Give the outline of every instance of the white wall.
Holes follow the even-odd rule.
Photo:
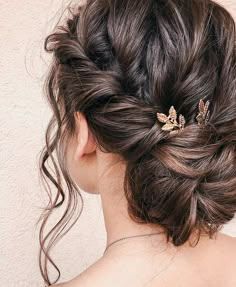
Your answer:
[[[34,225],[41,212],[40,208],[46,199],[44,190],[40,186],[37,167],[37,158],[43,143],[45,128],[49,118],[50,112],[43,98],[42,91],[43,78],[50,59],[44,54],[43,47],[44,38],[54,25],[60,15],[63,8],[67,2],[53,0],[36,1],[0,0],[0,82],[0,160],[1,164],[0,171],[0,188],[1,192],[0,209],[0,226],[1,230],[0,243],[0,285],[11,287],[43,287],[43,282],[39,272],[38,263],[38,246],[37,231]],[[102,253],[105,247],[105,230],[99,196],[90,196],[84,193],[85,205],[81,218],[69,233],[54,249],[52,255],[62,272],[61,282],[71,279],[81,272],[98,258]],[[231,222],[223,229],[226,233],[236,236],[236,223]],[[52,275],[57,275],[53,269]]]
[[[46,199],[45,193],[39,182],[37,166],[37,160],[43,141],[45,128],[49,118],[50,112],[42,95],[43,78],[49,61],[43,50],[43,40],[58,18],[66,2],[46,0],[42,1],[22,1],[13,0],[9,1],[1,1],[0,6],[1,15],[0,20],[0,49],[1,53],[0,60],[0,87],[1,91],[0,102],[0,147],[1,151],[0,184],[1,195],[0,206],[0,286],[17,287],[44,286],[41,278],[37,261],[38,253],[38,247],[37,230],[35,224],[41,212],[40,208]],[[62,272],[61,282],[68,280],[79,273],[99,257],[105,247],[105,232],[99,196],[89,196],[83,193],[85,200],[84,211],[81,218],[68,235],[58,245],[52,253]],[[56,278],[57,274],[53,268],[51,275]]]

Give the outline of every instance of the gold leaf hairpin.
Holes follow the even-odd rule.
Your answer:
[[[185,123],[185,119],[183,115],[181,113],[179,116],[179,124],[177,121],[177,114],[175,109],[172,105],[169,110],[169,114],[167,117],[165,114],[161,113],[157,113],[157,119],[161,122],[166,124],[162,126],[162,130],[169,131],[170,131],[170,134],[175,133],[184,128]]]
[[[181,114],[179,115],[179,119],[177,122],[177,114],[175,109],[172,105],[169,110],[169,114],[168,116],[163,113],[157,113],[157,119],[161,122],[166,124],[164,125],[163,125],[161,129],[166,131],[170,131],[170,134],[177,133],[184,128],[186,121],[183,115]],[[201,98],[198,106],[199,110],[198,114],[196,118],[198,122],[199,125],[206,125],[209,119],[209,113],[208,109],[209,105],[209,101],[207,101],[205,105],[204,102]]]
[[[209,113],[208,109],[209,105],[209,101],[207,101],[204,105],[204,101],[201,99],[200,98],[199,105],[199,111],[197,116],[196,117],[197,120],[199,125],[204,126],[202,125],[206,125],[209,119]]]

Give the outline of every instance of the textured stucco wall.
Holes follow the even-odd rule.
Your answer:
[[[0,286],[16,287],[36,287],[43,286],[37,262],[38,252],[37,229],[35,223],[41,212],[40,208],[47,198],[38,178],[37,159],[42,146],[45,128],[51,113],[42,97],[42,90],[43,78],[50,58],[44,54],[43,47],[44,38],[56,22],[67,2],[47,0],[43,1],[0,1],[0,9],[1,13],[0,22],[1,51],[0,60],[0,87],[1,91],[0,102],[0,157],[1,161],[0,174],[0,228],[1,232],[0,241]],[[62,273],[61,281],[65,281],[75,276],[99,257],[105,246],[105,232],[99,196],[89,196],[83,193],[85,200],[85,207],[81,218],[68,235],[57,245],[52,254]],[[56,279],[57,274],[52,267],[51,273]]]
[[[43,287],[37,262],[38,252],[37,229],[35,225],[46,197],[38,179],[37,160],[39,152],[42,146],[45,128],[49,118],[50,112],[42,96],[42,86],[44,74],[50,59],[43,53],[43,40],[58,18],[67,2],[53,0],[35,1],[4,1],[0,0],[0,9],[1,13],[0,22],[0,82],[0,158],[1,162],[0,173],[0,226],[1,230],[0,243],[0,285],[11,287]],[[84,210],[79,221],[60,243],[54,249],[52,255],[62,272],[61,282],[71,279],[91,264],[101,255],[105,245],[105,231],[99,197],[82,194],[85,200]],[[223,229],[226,233],[236,236],[236,224],[232,221]],[[52,275],[58,275],[52,268]]]

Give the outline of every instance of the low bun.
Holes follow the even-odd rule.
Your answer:
[[[208,134],[211,129],[207,128],[203,130],[194,124],[187,127],[180,133],[159,144],[148,154],[137,160],[136,164],[132,163],[128,164],[127,170],[129,187],[126,189],[131,191],[126,193],[129,203],[129,208],[130,216],[135,220],[139,222],[147,222],[159,224],[165,228],[168,238],[172,239],[174,245],[178,246],[186,242],[195,230],[208,234],[211,236],[225,224],[233,218],[236,211],[236,156],[235,135],[231,134],[227,142],[224,138],[218,139],[214,133]]]

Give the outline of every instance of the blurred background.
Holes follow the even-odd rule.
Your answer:
[[[0,0],[0,90],[0,215],[0,285],[11,287],[43,287],[43,283],[38,264],[38,254],[39,246],[37,221],[41,213],[41,208],[47,204],[47,196],[39,179],[38,166],[39,153],[44,144],[44,133],[51,114],[43,93],[43,83],[51,57],[45,53],[43,48],[44,40],[57,23],[69,1],[46,0],[42,1],[19,1],[15,0],[7,1]],[[84,207],[81,217],[69,232],[55,247],[52,251],[51,256],[61,271],[60,282],[69,280],[76,276],[93,263],[103,254],[106,236],[100,199],[99,195],[89,195],[81,191],[84,199]],[[233,220],[225,226],[222,232],[236,237],[236,220]],[[228,1],[217,1],[225,6],[236,17],[236,5],[235,0]],[[58,275],[54,268],[49,268],[51,278],[55,280]],[[61,213],[60,208],[51,220],[54,225]]]

